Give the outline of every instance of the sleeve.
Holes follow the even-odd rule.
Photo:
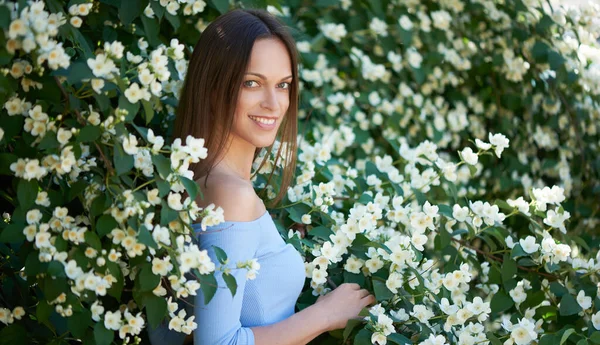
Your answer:
[[[206,304],[201,290],[196,294],[194,312],[196,316],[195,320],[198,326],[194,334],[194,345],[255,345],[254,334],[250,328],[242,327],[240,320],[243,299],[246,283],[246,269],[235,269],[235,264],[240,261],[246,261],[255,257],[258,246],[258,229],[253,229],[256,225],[234,223],[228,222],[223,229],[217,230],[211,228],[205,232],[199,232],[198,236],[201,249],[206,249],[210,258],[218,268],[219,264],[212,246],[216,246],[222,248],[228,256],[229,266],[237,284],[236,294],[232,297],[231,293],[223,279],[221,272],[215,272],[218,287],[214,297]]]

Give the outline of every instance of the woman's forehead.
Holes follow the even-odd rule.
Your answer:
[[[292,75],[291,60],[286,46],[281,40],[273,38],[269,38],[267,39],[261,39],[256,41],[253,46],[247,70],[248,73],[260,74],[268,79],[272,78],[279,79]]]

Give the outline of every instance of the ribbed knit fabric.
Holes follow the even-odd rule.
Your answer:
[[[305,281],[304,264],[301,256],[292,245],[284,242],[267,211],[261,217],[253,221],[243,222],[228,221],[201,231],[199,223],[193,226],[199,239],[201,249],[207,249],[210,258],[218,265],[218,261],[212,246],[220,247],[227,253],[230,265],[256,258],[260,266],[257,276],[254,280],[246,280],[246,269],[233,269],[232,273],[238,284],[237,293],[233,298],[220,273],[215,273],[219,288],[211,301],[206,305],[201,290],[197,292],[193,310],[198,327],[194,333],[194,345],[226,344],[231,345],[255,345],[254,335],[250,327],[269,325],[281,321],[294,314],[295,304]],[[167,325],[163,324],[156,329],[149,331],[151,344],[181,344],[186,336],[167,329]]]

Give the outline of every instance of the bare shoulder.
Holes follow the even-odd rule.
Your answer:
[[[196,201],[203,208],[211,203],[224,209],[224,219],[227,221],[251,221],[260,217],[265,211],[264,205],[249,182],[230,176],[225,175],[211,174],[208,179],[202,178],[197,181],[202,192],[204,198]]]

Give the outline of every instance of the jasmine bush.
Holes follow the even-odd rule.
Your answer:
[[[261,276],[256,261],[231,263],[223,251],[214,263],[198,248],[190,224],[214,225],[224,220],[218,204],[202,209],[194,202],[200,195],[188,165],[208,156],[202,138],[170,141],[170,129],[190,50],[207,22],[233,7],[263,7],[278,15],[294,31],[302,58],[301,133],[296,180],[281,205],[271,211],[279,231],[305,258],[307,283],[297,305],[300,310],[343,282],[355,282],[375,293],[378,304],[364,312],[364,319],[315,339],[317,344],[565,344],[600,344],[599,173],[600,87],[599,6],[565,9],[534,0],[368,0],[270,1],[136,0],[0,2],[0,105],[0,166],[3,219],[0,223],[1,276],[0,343],[67,343],[79,339],[93,344],[134,343],[145,339],[143,329],[166,318],[170,328],[190,334],[198,325],[175,301],[198,292],[210,298],[216,290],[215,270],[246,269],[248,280]],[[258,170],[254,180],[266,201],[274,197],[279,185],[264,186],[266,173],[282,169],[270,163]],[[226,274],[227,288],[236,293],[236,280]]]

